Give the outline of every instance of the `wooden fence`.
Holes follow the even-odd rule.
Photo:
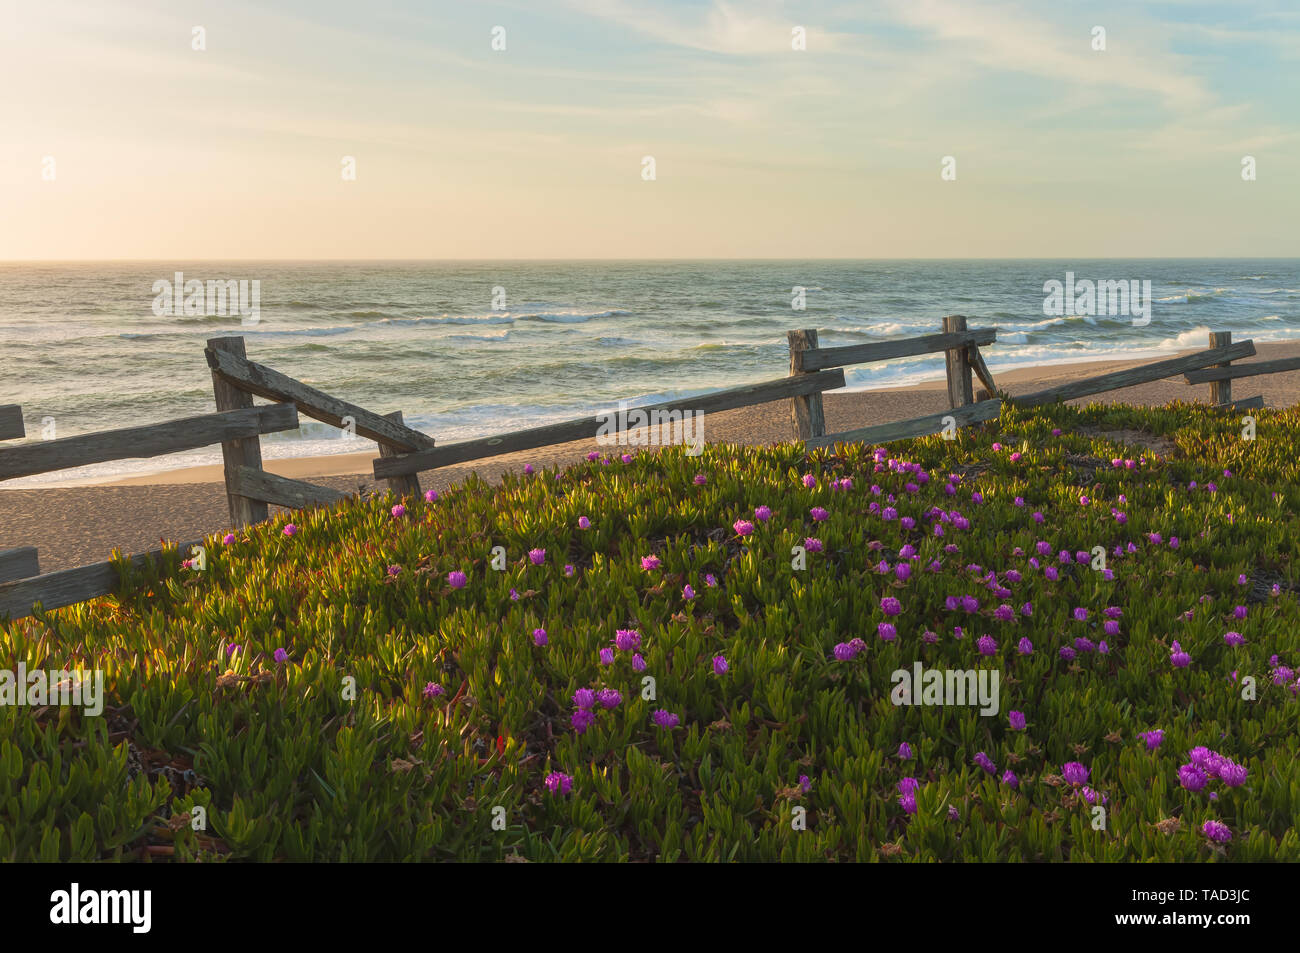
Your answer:
[[[979,349],[996,341],[996,329],[969,329],[964,315],[945,316],[941,333],[900,340],[827,348],[819,347],[817,330],[803,329],[788,332],[789,374],[783,378],[632,409],[650,421],[687,413],[719,412],[789,398],[794,437],[815,448],[846,442],[882,443],[991,420],[999,416],[1003,399],[1027,406],[1074,399],[1182,374],[1188,384],[1209,383],[1212,406],[1235,409],[1264,406],[1262,397],[1231,401],[1232,379],[1300,369],[1300,358],[1233,366],[1232,361],[1256,354],[1251,340],[1233,344],[1229,333],[1211,333],[1208,351],[1068,383],[1015,398],[999,392]],[[212,375],[216,413],[179,420],[0,449],[0,481],[111,460],[148,457],[220,443],[231,522],[240,527],[268,519],[270,504],[295,509],[334,503],[345,496],[336,490],[266,472],[262,467],[260,436],[298,428],[299,413],[354,432],[379,444],[372,472],[400,497],[419,492],[418,472],[459,463],[594,437],[597,429],[589,417],[441,446],[430,436],[405,426],[401,411],[381,415],[330,395],[247,358],[243,337],[209,339],[204,353]],[[844,367],[930,353],[944,353],[949,410],[917,418],[827,435],[821,394],[845,386]],[[37,550],[26,547],[0,551],[0,616],[28,616],[37,602],[48,611],[109,593],[120,583],[121,571],[112,561],[41,575]],[[20,406],[0,406],[0,441],[25,436]],[[126,562],[137,569],[179,558],[192,544],[137,555]],[[620,414],[612,416],[605,432],[643,429]],[[253,396],[276,402],[254,407]],[[984,389],[974,393],[976,377]]]

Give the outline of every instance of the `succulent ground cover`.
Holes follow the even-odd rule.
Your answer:
[[[567,470],[520,473],[496,487],[474,480],[439,497],[356,501],[209,538],[205,567],[132,573],[119,596],[0,626],[0,665],[104,671],[107,705],[99,718],[72,708],[0,708],[0,856],[6,859],[499,860],[1300,860],[1297,589],[1300,415],[1260,410],[1256,440],[1243,439],[1241,418],[1177,404],[1169,408],[1005,409],[1000,421],[941,437],[806,453],[802,445],[609,453]],[[997,714],[966,704],[897,704],[893,672],[924,670],[999,673]]]

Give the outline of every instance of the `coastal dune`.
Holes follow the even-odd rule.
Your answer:
[[[221,466],[202,466],[88,483],[66,482],[47,488],[0,489],[0,549],[35,545],[43,573],[105,560],[115,547],[129,554],[156,548],[162,540],[190,540],[230,528]],[[823,395],[828,434],[935,413],[948,409],[946,387],[942,380],[900,388]],[[617,452],[617,448],[597,446],[594,438],[458,465],[420,474],[422,488],[442,490],[457,484],[475,471],[489,481],[529,463],[538,468],[576,463],[590,451]],[[764,444],[792,439],[790,400],[781,401],[709,415],[704,422],[706,440],[712,443]],[[375,452],[264,461],[265,470],[287,477],[306,480],[347,492],[383,491],[370,474]],[[996,382],[1014,396],[1150,362],[1146,360],[1125,362],[1113,361],[994,371]],[[1188,385],[1179,377],[1071,401],[1074,406],[1097,402],[1159,406],[1175,400],[1207,402],[1209,385]],[[1300,370],[1234,381],[1234,399],[1263,395],[1268,408],[1286,408],[1300,402]],[[1300,341],[1256,344],[1257,356],[1240,363],[1300,356]]]

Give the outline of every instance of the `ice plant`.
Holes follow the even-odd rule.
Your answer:
[[[1067,782],[1075,786],[1079,786],[1087,782],[1089,775],[1088,769],[1081,762],[1068,762],[1062,766],[1062,775]]]
[[[588,517],[584,515],[579,517],[578,522],[578,527],[584,530],[590,529],[591,523]]]
[[[282,533],[286,536],[294,536],[297,532],[297,527],[294,523],[289,523],[284,526]]]
[[[444,689],[440,684],[430,681],[424,686],[423,695],[426,698],[434,698],[444,694]]]
[[[638,630],[634,629],[616,629],[615,642],[616,647],[621,651],[631,651],[639,647],[641,642],[641,636]]]
[[[401,504],[396,504],[391,509],[391,515],[395,518],[400,518],[404,516],[406,512],[406,508]]]
[[[543,548],[534,548],[529,551],[528,558],[533,565],[542,565],[545,561],[547,551]]]
[[[438,501],[439,495],[436,490],[430,489],[424,493],[424,499],[428,502],[432,503]]]
[[[757,520],[761,522],[767,522],[771,516],[771,511],[769,507],[765,505],[761,505],[754,509],[754,515]]]
[[[671,729],[675,727],[679,724],[679,717],[675,714],[663,709],[659,709],[654,712],[652,717],[654,724],[659,727],[665,729]]]
[[[1216,843],[1222,844],[1230,841],[1232,836],[1230,828],[1225,824],[1216,820],[1207,820],[1202,827],[1202,831],[1207,838]]]
[[[659,567],[661,563],[660,559],[657,556],[652,555],[648,556],[642,557],[640,561],[642,569],[647,570],[653,570]]]
[[[1026,727],[1026,720],[1024,712],[1014,710],[1009,712],[1009,724],[1011,729],[1015,731],[1023,731]]]
[[[561,772],[552,772],[545,777],[545,785],[552,795],[567,795],[571,792],[573,780],[571,776]]]
[[[454,589],[459,589],[464,588],[467,583],[468,579],[465,573],[458,570],[448,572],[447,579],[448,584]]]
[[[1163,741],[1164,733],[1164,729],[1155,729],[1150,731],[1140,733],[1139,736],[1146,744],[1148,751],[1156,750]]]
[[[1178,641],[1176,639],[1172,644],[1170,660],[1174,667],[1179,668],[1185,668],[1190,664],[1191,658],[1189,654],[1183,651]]]
[[[724,656],[719,655],[714,657],[712,663],[712,668],[715,675],[724,675],[728,670],[728,664]]]
[[[533,630],[532,636],[535,645],[540,647],[547,645],[548,641],[547,633],[545,629],[540,627]]]
[[[229,533],[224,536],[223,540],[223,544],[228,546],[233,545],[236,541],[236,537],[233,533]]]
[[[737,535],[741,537],[746,537],[752,534],[754,530],[754,524],[749,521],[739,519],[733,524],[733,528]]]
[[[275,649],[274,658],[275,662],[282,664],[286,662],[288,658],[288,653],[283,647]]]

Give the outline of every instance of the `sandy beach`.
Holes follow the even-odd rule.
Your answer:
[[[62,484],[56,488],[4,489],[0,483],[0,547],[37,546],[42,572],[69,568],[106,559],[115,547],[129,554],[158,547],[160,540],[192,540],[230,527],[220,466],[203,466],[82,485]],[[948,407],[944,382],[940,380],[904,388],[847,393],[828,392],[824,398],[827,431],[831,433],[939,412]],[[594,438],[445,468],[420,474],[422,488],[442,489],[461,482],[474,470],[490,481],[530,463],[536,467],[572,464],[597,447]],[[792,439],[790,401],[782,401],[710,415],[705,422],[707,441],[758,445]],[[311,481],[348,492],[366,493],[386,488],[373,480],[370,467],[376,453],[363,453],[267,461],[264,468],[279,475]],[[995,380],[1013,396],[1150,362],[1146,359],[1132,362],[1094,362],[994,372]],[[1096,402],[1159,406],[1175,400],[1208,402],[1209,384],[1187,386],[1180,377],[1072,401],[1076,406]],[[1235,381],[1232,395],[1238,400],[1263,394],[1268,408],[1285,408],[1300,402],[1300,370]],[[1300,341],[1257,344],[1257,356],[1240,363],[1300,356]]]

